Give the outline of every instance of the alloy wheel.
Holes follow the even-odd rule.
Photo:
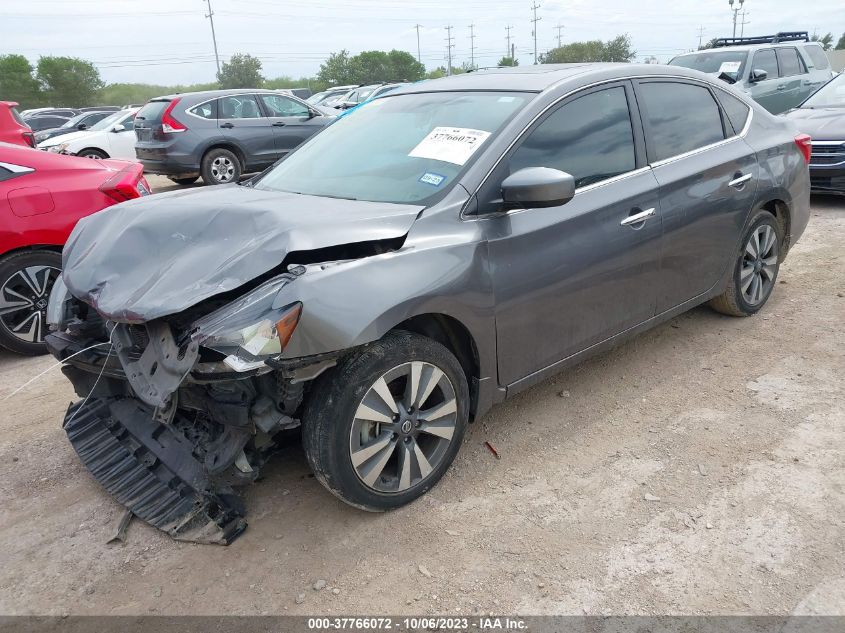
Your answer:
[[[30,266],[15,272],[5,280],[0,288],[0,323],[10,334],[26,343],[38,343],[43,342],[46,326],[46,313],[49,296],[53,285],[60,272],[58,268],[47,266]]]
[[[456,429],[458,406],[455,389],[447,375],[435,365],[420,361],[412,361],[398,366],[383,374],[371,385],[357,408],[351,429],[349,446],[351,462],[359,479],[369,488],[380,493],[399,493],[422,483],[443,461]]]
[[[211,173],[213,177],[217,182],[222,183],[228,182],[232,180],[235,172],[235,167],[232,161],[228,157],[222,156],[218,156],[212,161],[211,168]]]
[[[766,299],[774,284],[778,268],[778,243],[777,236],[773,228],[767,224],[760,224],[750,235],[743,252],[740,273],[740,288],[744,299],[750,306],[756,306],[760,304]]]

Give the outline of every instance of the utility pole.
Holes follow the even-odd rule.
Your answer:
[[[703,36],[705,29],[703,26],[700,26],[698,30],[699,41],[698,50],[701,50],[703,43]]]
[[[561,32],[564,27],[563,25],[559,24],[554,27],[558,30],[557,31],[558,49],[559,48],[563,45],[562,44]]]
[[[513,27],[511,26],[507,26],[505,27],[506,31],[506,38],[507,42],[506,55],[507,56],[511,54],[512,47],[511,46],[511,37],[510,32]]]
[[[217,71],[218,77],[220,73],[220,64],[215,31],[213,17],[214,14],[211,7],[211,0],[205,0],[207,4],[208,8],[208,14],[204,16],[210,20],[214,49]]]
[[[470,66],[474,69],[475,68],[474,55],[474,41],[475,37],[474,32],[474,24],[470,24],[469,27],[470,31],[470,35],[469,39],[471,40],[471,62]]]
[[[421,25],[417,24],[415,25],[417,40],[418,58],[418,62],[421,63],[420,40],[420,33],[419,28],[420,30]]]
[[[737,23],[738,13],[742,10],[745,0],[729,0],[729,5],[733,14],[733,37],[736,38]]]
[[[454,39],[451,35],[451,31],[453,27],[450,25],[444,28],[447,30],[447,36],[446,40],[447,44],[447,76],[450,76],[452,73],[452,49],[454,45],[452,40]]]
[[[742,17],[741,26],[740,37],[744,37],[744,27],[746,24],[750,24],[750,20],[746,22],[746,15],[751,15],[747,11],[743,9],[741,16]]]
[[[534,64],[537,65],[538,63],[537,46],[537,22],[543,18],[537,18],[537,9],[541,7],[535,2],[531,6],[533,13],[533,18],[531,21],[533,25],[532,33],[534,40]]]

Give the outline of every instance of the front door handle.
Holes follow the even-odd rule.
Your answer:
[[[224,123],[219,125],[219,127],[229,129],[233,128],[235,126],[231,123]]]
[[[778,91],[781,91],[786,89],[786,85],[782,84],[780,85],[778,85],[777,88]]]
[[[278,122],[273,122],[272,125],[274,127],[282,127],[286,125],[286,123],[285,122],[277,121]]]
[[[752,179],[752,174],[747,174],[735,178],[728,183],[730,187],[738,188],[742,188],[746,183]]]
[[[647,220],[655,214],[655,208],[651,208],[649,209],[633,213],[619,223],[623,226],[627,226],[642,225]]]

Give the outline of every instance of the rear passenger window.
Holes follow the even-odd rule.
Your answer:
[[[696,85],[668,82],[640,83],[640,90],[644,102],[645,118],[648,128],[647,138],[650,149],[650,160],[654,162],[682,154],[725,139],[720,110],[709,89]]]
[[[830,66],[828,59],[822,48],[817,45],[805,45],[804,49],[812,60],[813,64],[817,70],[827,70]]]
[[[631,171],[636,168],[636,158],[633,134],[625,88],[616,87],[589,94],[564,104],[534,129],[510,159],[510,173],[526,167],[550,167],[570,173],[575,179],[578,188]]]
[[[778,77],[779,73],[777,61],[775,53],[773,49],[767,49],[756,52],[753,59],[752,68],[754,70],[762,70],[767,73],[770,80]]]
[[[239,119],[260,118],[262,117],[256,101],[251,95],[239,95],[235,96],[220,97],[218,107],[219,111],[218,116],[219,119]]]
[[[189,112],[195,116],[206,119],[217,119],[217,100],[212,101],[200,104],[190,109]]]
[[[738,135],[744,128],[751,108],[740,99],[724,91],[719,90],[718,95],[719,99],[732,127],[734,132]]]
[[[796,49],[794,48],[777,48],[777,57],[780,68],[781,77],[787,77],[805,73],[806,71]]]

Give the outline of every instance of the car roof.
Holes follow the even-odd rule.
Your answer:
[[[152,98],[150,101],[172,100],[176,98],[192,97],[205,98],[210,98],[230,95],[263,93],[268,94],[280,94],[279,90],[254,88],[255,89],[221,89],[170,94]],[[284,90],[293,90],[291,89],[281,89]]]
[[[762,49],[766,49],[780,47],[794,46],[799,44],[804,46],[813,44],[818,45],[818,42],[813,42],[788,40],[782,42],[738,45],[726,46],[722,46],[677,54],[676,57],[726,51],[731,52],[747,52]]]
[[[483,69],[437,79],[413,83],[399,88],[391,92],[391,96],[401,94],[447,91],[480,90],[504,91],[540,92],[562,83],[623,79],[635,76],[678,76],[710,81],[709,77],[697,71],[675,66],[648,64],[614,63],[580,63],[578,64],[544,64],[521,67],[503,67]]]

